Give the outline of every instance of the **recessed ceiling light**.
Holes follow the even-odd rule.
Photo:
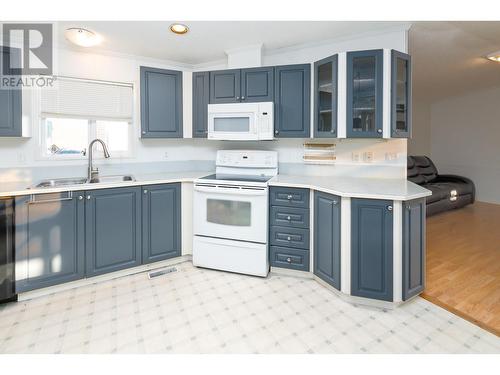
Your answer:
[[[500,62],[500,51],[495,51],[497,52],[490,53],[490,54],[485,57],[491,61]]]
[[[71,42],[79,46],[86,47],[90,47],[98,44],[103,40],[100,36],[94,32],[83,28],[68,28],[65,32],[65,37]]]
[[[186,25],[178,23],[173,23],[175,24],[170,25],[170,29],[173,33],[181,35],[187,33],[189,29]]]

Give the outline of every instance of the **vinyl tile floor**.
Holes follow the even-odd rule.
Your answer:
[[[313,280],[295,277],[272,275],[266,279],[197,268],[186,262],[174,266],[178,271],[150,279],[145,272],[76,288],[22,302],[0,305],[0,353],[500,353],[500,338],[421,298],[417,298],[395,309],[390,310],[373,308],[350,304]]]

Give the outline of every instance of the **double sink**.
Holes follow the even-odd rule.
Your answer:
[[[103,183],[113,183],[128,182],[135,181],[135,178],[131,175],[112,175],[108,176],[97,176],[91,179],[83,178],[67,178],[49,179],[43,180],[39,183],[30,188],[52,188],[85,184],[90,183],[90,184]]]

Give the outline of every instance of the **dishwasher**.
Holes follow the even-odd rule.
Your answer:
[[[17,297],[15,293],[14,256],[14,199],[10,198],[1,198],[0,201],[0,303],[12,301],[16,301]]]

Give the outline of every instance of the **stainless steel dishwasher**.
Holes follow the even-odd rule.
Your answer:
[[[14,258],[14,200],[10,198],[2,198],[0,201],[0,303],[18,300],[15,291]]]

